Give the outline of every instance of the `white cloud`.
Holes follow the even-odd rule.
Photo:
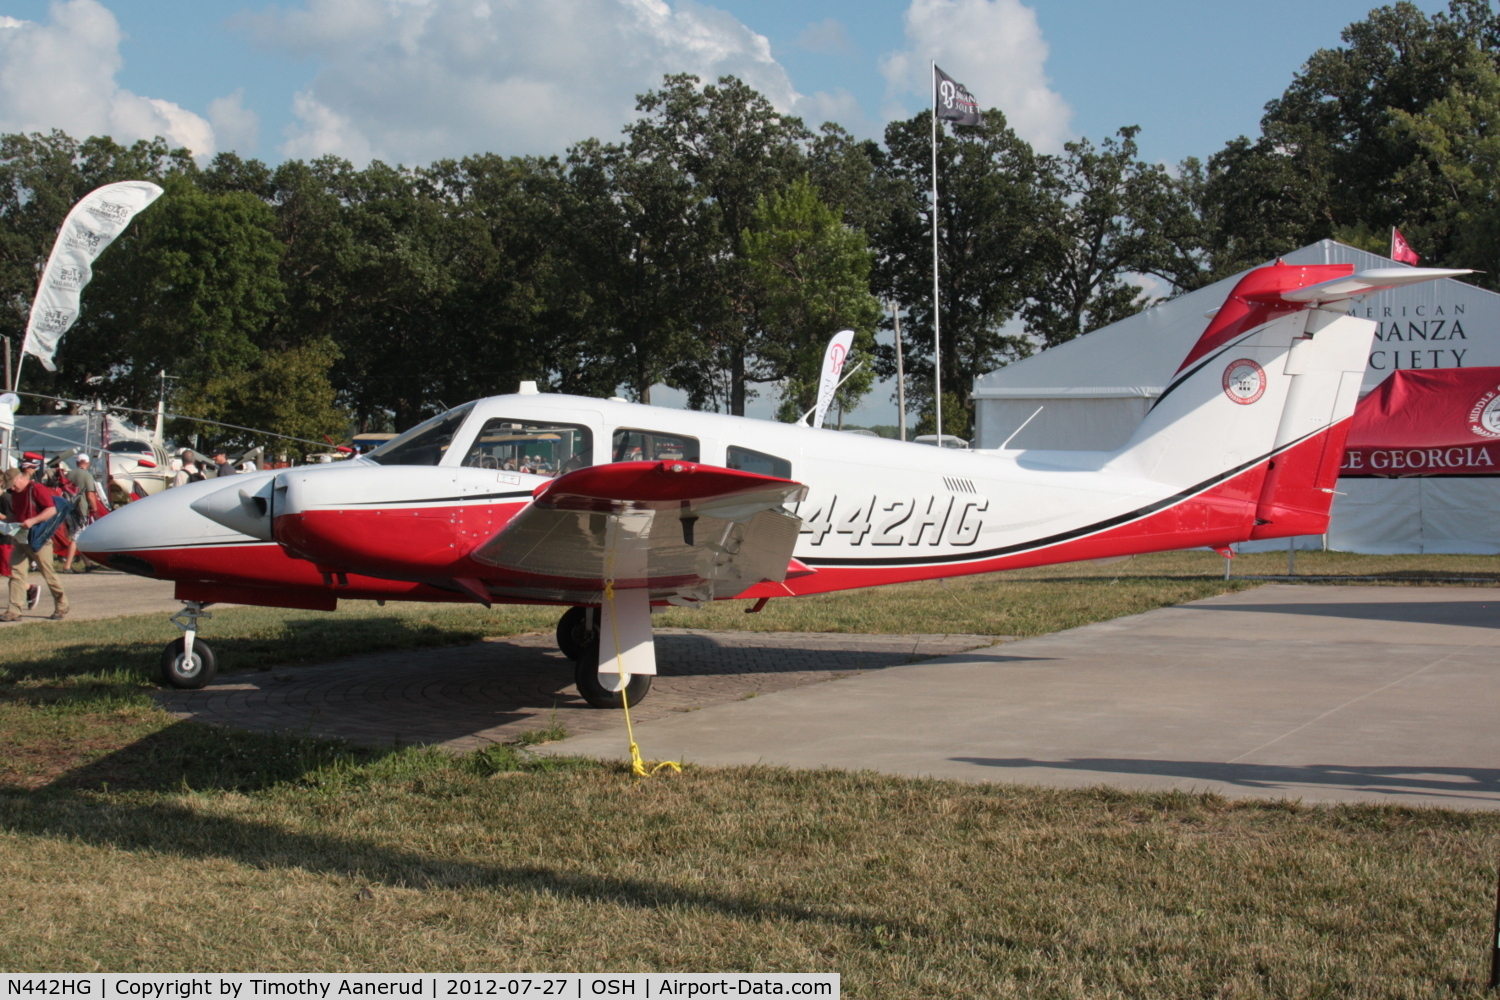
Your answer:
[[[782,66],[772,57],[769,42],[723,11],[682,0],[673,5],[660,0],[307,0],[296,9],[270,8],[239,20],[263,46],[319,60],[319,75],[295,100],[298,123],[289,129],[281,153],[299,158],[331,153],[362,163],[372,157],[411,164],[473,153],[547,154],[590,136],[613,140],[633,114],[636,94],[659,87],[664,73],[692,72],[709,81],[727,73],[740,77],[785,111],[800,100]]]
[[[169,101],[143,97],[118,86],[115,78],[121,67],[120,44],[124,36],[113,14],[95,0],[61,0],[51,3],[49,24],[41,24],[9,17],[0,19],[0,132],[45,132],[58,128],[79,139],[94,135],[107,135],[124,144],[161,134],[174,146],[185,146],[200,158],[212,155],[216,147],[213,128],[205,119]]]
[[[293,110],[300,122],[295,132],[281,148],[284,155],[293,158],[313,159],[325,155],[338,156],[359,164],[366,164],[375,157],[370,144],[345,116],[340,115],[318,101],[308,92],[299,92],[294,96]]]
[[[208,109],[217,145],[226,150],[252,151],[258,145],[259,131],[259,119],[255,112],[244,107],[244,88],[239,88],[231,94],[212,100]]]
[[[982,108],[997,107],[1004,112],[1012,129],[1043,152],[1057,152],[1070,137],[1071,106],[1051,88],[1044,69],[1048,51],[1033,9],[1016,0],[912,0],[905,16],[906,49],[886,56],[880,67],[888,82],[888,100],[883,110],[890,117],[904,117],[930,105],[931,78],[929,60],[935,59],[948,74],[963,83],[976,96]],[[896,99],[911,94],[920,95],[908,108]]]

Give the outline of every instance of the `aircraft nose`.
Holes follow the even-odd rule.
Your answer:
[[[247,533],[204,516],[194,507],[209,494],[227,490],[227,495],[238,502],[242,490],[253,498],[273,477],[275,473],[263,472],[236,476],[228,483],[212,480],[176,487],[117,508],[84,529],[79,536],[80,549],[85,555],[107,565],[143,575],[152,575],[172,561],[174,551],[196,549],[205,545],[243,543]]]
[[[163,511],[147,509],[153,506],[146,499],[117,508],[85,528],[78,536],[79,550],[90,559],[115,569],[141,576],[156,577],[158,568],[145,556],[158,544]]]
[[[160,523],[160,513],[148,510],[151,504],[143,500],[116,508],[81,531],[78,537],[79,547],[91,557],[96,553],[104,554],[151,546],[153,537]]]

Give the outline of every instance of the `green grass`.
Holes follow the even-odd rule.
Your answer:
[[[764,768],[697,770],[642,781],[606,764],[534,760],[506,747],[457,759],[431,751],[343,752],[302,741],[227,734],[223,745],[183,744],[225,759],[181,775],[105,789],[87,774],[38,794],[0,794],[0,969],[29,971],[670,970],[840,971],[847,997],[1480,997],[1500,835],[1500,816],[1372,807],[1307,808],[1188,795],[1048,790]]]
[[[1104,564],[1086,562],[792,599],[772,600],[760,614],[746,615],[742,602],[722,602],[699,612],[671,611],[656,618],[657,626],[745,630],[901,633],[961,633],[1032,636],[1260,585],[1243,576],[1285,574],[1288,562],[1285,552],[1244,555],[1234,559],[1231,580],[1224,581],[1224,559],[1209,551],[1152,554]],[[1476,583],[1500,583],[1500,556],[1366,556],[1343,553],[1305,552],[1297,555],[1298,575],[1356,578],[1376,576],[1391,584],[1416,585],[1436,579],[1474,577]]]
[[[531,756],[523,746],[498,746],[462,757],[423,748],[368,750],[331,741],[220,730],[170,719],[150,702],[160,647],[176,631],[155,616],[10,628],[0,658],[0,970],[537,970],[840,971],[847,997],[1480,997],[1500,846],[1500,816],[1384,807],[1311,808],[1199,796],[985,786],[825,771],[700,769],[638,781],[617,765]],[[1209,553],[1182,553],[775,602],[755,616],[738,604],[659,618],[660,626],[1031,635],[1248,586]],[[206,633],[240,670],[552,628],[555,609],[351,605],[334,615],[251,608],[218,610]],[[1498,560],[1479,557],[1355,557],[1300,553],[1299,572],[1411,581],[1494,573]],[[1236,574],[1284,571],[1284,553],[1236,559]]]

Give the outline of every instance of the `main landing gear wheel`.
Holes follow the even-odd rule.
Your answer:
[[[216,674],[216,657],[208,644],[199,639],[194,642],[191,658],[184,655],[186,641],[184,636],[168,643],[163,651],[161,662],[163,681],[170,686],[182,689],[196,689],[204,687]]]
[[[561,652],[570,660],[578,661],[590,647],[598,641],[597,627],[598,613],[595,609],[575,606],[566,611],[559,620],[556,631],[557,644]]]
[[[618,709],[623,707],[625,702],[620,691],[607,688],[600,677],[598,644],[594,644],[577,658],[575,666],[575,682],[581,696],[593,707],[604,709]],[[632,706],[638,705],[646,696],[651,687],[652,677],[646,674],[636,674],[631,677],[623,692]],[[605,676],[618,682],[619,675],[612,672]]]

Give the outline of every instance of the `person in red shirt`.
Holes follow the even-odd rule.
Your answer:
[[[10,557],[11,572],[8,589],[8,606],[0,621],[17,621],[27,607],[27,587],[30,561],[34,558],[53,597],[54,611],[50,617],[55,620],[62,620],[68,612],[68,600],[53,566],[53,546],[51,540],[34,551],[29,543],[29,529],[52,518],[56,512],[52,492],[33,479],[41,464],[28,455],[16,472],[8,472],[6,479],[11,501],[11,513],[6,517],[7,523],[21,526],[13,538]]]

